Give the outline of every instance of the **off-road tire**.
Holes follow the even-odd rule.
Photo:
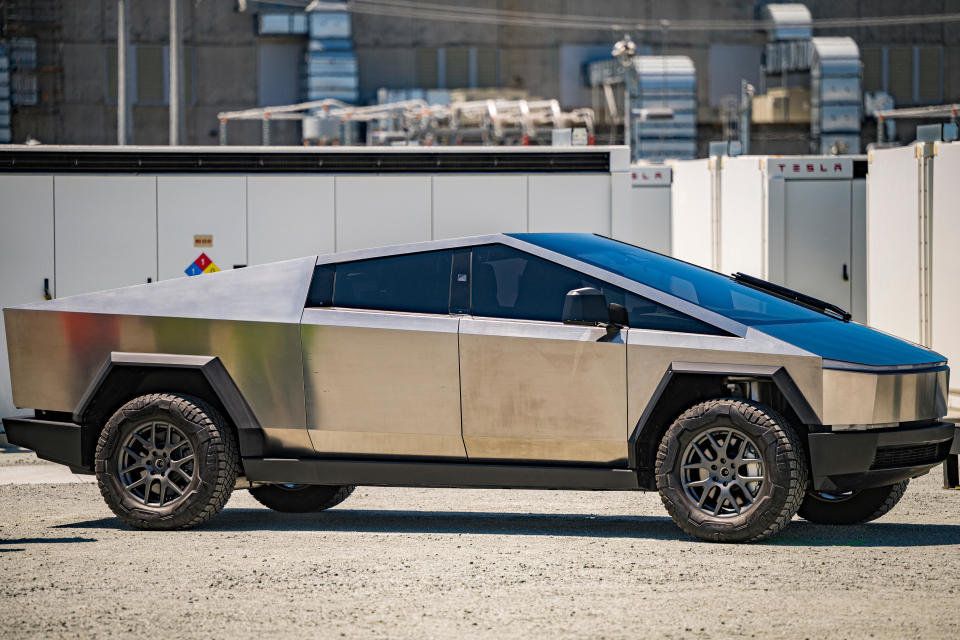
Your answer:
[[[892,485],[855,491],[848,495],[832,497],[822,492],[808,491],[798,511],[799,516],[813,523],[836,525],[850,525],[859,524],[875,520],[888,512],[900,501],[909,483],[908,479]]]
[[[239,471],[237,442],[233,431],[215,408],[200,399],[180,394],[159,393],[141,396],[129,401],[113,414],[100,435],[95,454],[95,471],[100,491],[111,510],[125,523],[138,529],[159,530],[188,529],[204,523],[221,510],[231,494]],[[134,499],[121,483],[118,466],[118,449],[133,431],[151,421],[164,421],[170,423],[186,436],[195,457],[191,478],[182,497],[169,506],[148,506]]]
[[[286,485],[266,484],[251,488],[250,493],[258,502],[275,511],[286,513],[304,513],[322,511],[333,507],[344,501],[353,493],[355,486],[351,485],[337,486],[313,485]]]
[[[801,504],[808,484],[808,470],[801,439],[788,421],[772,409],[754,401],[732,398],[705,401],[683,412],[668,429],[661,441],[656,460],[656,479],[662,502],[677,525],[685,532],[701,540],[723,542],[754,542],[775,535],[789,523]],[[718,517],[703,512],[684,491],[681,473],[682,457],[689,444],[708,431],[718,427],[731,427],[744,433],[754,442],[763,465],[764,480],[756,492],[754,505],[741,515]]]

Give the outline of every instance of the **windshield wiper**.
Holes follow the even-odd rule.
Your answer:
[[[835,317],[845,322],[849,322],[853,315],[836,305],[796,291],[783,286],[739,272],[732,275],[734,280],[752,288],[760,290],[830,316]]]

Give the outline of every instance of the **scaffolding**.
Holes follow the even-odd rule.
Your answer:
[[[371,145],[459,145],[463,144],[508,145],[550,144],[554,129],[581,128],[585,130],[587,144],[594,144],[594,111],[588,108],[563,111],[557,100],[510,100],[494,99],[452,102],[447,105],[428,104],[425,100],[407,100],[367,106],[354,106],[332,98],[289,105],[266,107],[219,113],[220,145],[228,145],[228,123],[237,120],[261,121],[262,145],[271,144],[271,122],[277,120],[301,120],[304,145],[352,144],[356,137],[356,123],[364,123],[366,127],[366,144]]]

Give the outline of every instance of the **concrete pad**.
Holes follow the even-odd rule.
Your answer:
[[[94,475],[81,475],[73,474],[68,467],[55,464],[34,464],[5,467],[0,467],[0,485],[62,484],[67,483],[91,483],[97,481]]]

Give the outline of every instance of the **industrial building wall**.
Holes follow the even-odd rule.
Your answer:
[[[525,89],[532,95],[561,99],[564,107],[591,106],[580,75],[580,65],[606,52],[617,37],[607,30],[541,28],[419,19],[414,8],[408,17],[352,15],[352,40],[358,63],[361,102],[373,101],[377,89],[488,87],[492,86]],[[247,11],[238,11],[239,2],[225,1],[181,2],[187,75],[195,92],[184,109],[186,144],[208,144],[216,141],[217,112],[255,106],[264,96],[293,95],[300,87],[276,87],[278,77],[293,78],[287,65],[263,70],[277,59],[272,53],[295,45],[296,38],[258,35],[255,25],[259,11],[285,11],[291,3],[272,6],[246,2]],[[47,22],[56,25],[62,47],[61,91],[41,91],[41,105],[14,107],[14,141],[21,142],[29,135],[49,143],[102,144],[116,141],[115,89],[116,1],[110,0],[56,2],[57,11]],[[960,101],[960,29],[952,24],[853,28],[823,34],[854,37],[864,56],[864,90],[892,92],[899,106]],[[756,64],[768,37],[758,30],[708,32],[669,30],[636,32],[638,49],[656,54],[690,56],[697,69],[698,122],[718,126],[723,96],[736,95],[740,77],[756,80]],[[130,8],[133,84],[160,90],[160,98],[145,94],[132,105],[134,141],[140,144],[166,144],[167,107],[163,97],[163,49],[169,41],[168,2],[136,2]],[[757,3],[729,0],[706,3],[647,0],[594,3],[571,3],[560,0],[455,0],[450,6],[614,17],[627,25],[631,19],[676,21],[700,19],[755,21]],[[949,10],[941,0],[915,0],[886,4],[806,0],[815,18],[937,13]],[[256,144],[261,133],[257,122],[244,122],[231,125],[231,144]],[[275,127],[274,143],[294,142],[297,127]],[[15,25],[21,35],[45,26]],[[902,139],[912,139],[913,128],[902,127]],[[138,68],[135,61],[140,48],[145,53]],[[785,146],[771,151],[786,153],[792,150]]]

